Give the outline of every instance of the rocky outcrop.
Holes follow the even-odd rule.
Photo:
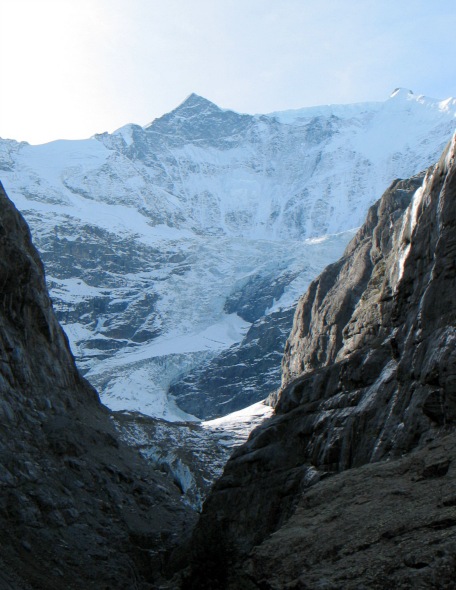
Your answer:
[[[453,460],[456,417],[456,188],[455,138],[438,163],[423,176],[393,183],[380,201],[371,208],[366,221],[340,261],[326,269],[299,303],[283,363],[283,386],[274,400],[277,415],[253,432],[248,442],[235,452],[205,505],[193,542],[192,559],[193,567],[182,587],[203,589],[356,588],[451,588],[455,578],[456,521],[453,510],[454,480]]]
[[[421,450],[396,461],[375,463],[341,473],[320,482],[302,495],[291,518],[275,533],[254,549],[243,567],[242,582],[236,588],[292,589],[360,590],[418,589],[422,590],[454,588],[456,566],[455,467],[453,459],[456,448],[456,438],[454,434],[438,439]]]
[[[242,410],[214,420],[199,422],[172,422],[150,418],[149,416],[132,412],[116,412],[113,418],[121,439],[134,448],[155,468],[164,472],[171,478],[182,492],[182,501],[200,513],[204,499],[209,493],[213,484],[221,475],[224,467],[234,449],[246,441],[251,431],[273,414],[273,409],[264,402],[260,402]]]
[[[193,513],[181,501],[181,492],[169,477],[152,470],[139,455],[120,442],[109,411],[101,405],[94,389],[78,373],[65,336],[56,319],[45,287],[43,267],[31,242],[28,227],[0,187],[0,544],[0,587],[10,590],[30,590],[155,588],[165,552],[184,536],[193,522]]]

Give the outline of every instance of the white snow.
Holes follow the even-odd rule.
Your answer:
[[[113,135],[122,137],[122,138],[127,146],[128,146],[132,145],[133,141],[133,132],[134,126],[130,124],[128,124],[114,131]]]
[[[199,351],[224,349],[240,341],[250,325],[234,313],[223,317],[220,321],[209,326],[199,333],[181,334],[176,330],[156,339],[152,343],[146,344],[137,350],[123,352],[104,363],[103,370],[109,366],[124,365],[155,357],[164,357],[176,354],[185,354]],[[91,373],[95,374],[96,370]]]
[[[57,185],[61,188],[61,184],[65,177],[65,171],[69,170],[76,171],[87,171],[96,169],[103,165],[109,155],[109,151],[99,142],[89,139],[87,140],[59,140],[37,146],[23,145],[19,153],[19,161],[23,168],[30,173],[38,175],[41,182]]]
[[[308,107],[283,111],[277,111],[269,113],[268,116],[275,117],[281,122],[287,124],[303,124],[309,120],[318,117],[325,117],[336,116],[343,119],[349,119],[362,113],[364,114],[376,112],[383,103],[379,102],[365,102],[363,103],[341,104],[332,104]]]
[[[445,164],[446,170],[448,170],[451,166],[454,161],[456,154],[456,133],[454,133],[451,139],[451,140],[447,154],[446,153]]]
[[[51,287],[54,295],[64,299],[68,302],[76,302],[82,299],[90,299],[107,293],[106,289],[101,289],[88,285],[83,279],[79,278],[58,279],[48,275],[47,278],[47,282]]]
[[[136,367],[134,371],[120,373],[115,380],[110,380],[101,397],[102,401],[113,410],[141,411],[141,413],[171,421],[198,421],[197,418],[179,409],[173,400],[164,389],[159,386],[152,388],[147,384],[150,383],[151,375],[149,367]],[[88,377],[90,381],[90,373]]]
[[[68,323],[64,325],[64,329],[69,341],[71,350],[75,356],[81,355],[83,347],[80,345],[81,341],[84,341],[92,337],[93,333],[92,330],[88,329],[84,324],[78,323]]]
[[[398,271],[396,287],[402,279],[407,258],[411,249],[411,243],[414,229],[415,229],[418,219],[418,212],[422,204],[428,186],[432,181],[433,174],[428,172],[424,178],[422,186],[417,189],[414,194],[412,200],[405,213],[400,233],[399,242],[400,246],[398,264]]]
[[[230,433],[236,435],[236,439],[241,441],[246,439],[251,431],[265,420],[274,414],[274,410],[263,402],[259,402],[240,410],[232,413],[220,418],[201,422],[201,425],[206,429]]]

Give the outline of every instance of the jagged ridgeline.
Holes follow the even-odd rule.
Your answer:
[[[135,453],[120,442],[108,410],[100,404],[96,392],[77,370],[65,335],[55,318],[45,284],[42,264],[31,242],[28,227],[0,186],[0,547],[0,589],[5,590],[58,590],[154,588],[164,552],[184,538],[194,521],[194,513],[181,502],[181,493],[168,477],[153,470]]]
[[[456,578],[456,428],[456,186],[455,137],[438,162],[424,174],[407,180],[395,181],[369,212],[366,221],[337,263],[332,264],[313,282],[298,305],[283,362],[283,385],[274,401],[276,415],[254,431],[248,442],[235,451],[206,503],[191,544],[191,569],[182,588],[207,589],[380,589],[453,589]]]

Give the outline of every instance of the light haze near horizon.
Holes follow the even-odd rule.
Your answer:
[[[127,123],[145,124],[174,108],[194,91],[224,108],[254,114],[326,104],[385,100],[396,86],[410,88],[416,93],[442,99],[456,95],[456,2],[443,0],[438,3],[416,0],[210,0],[0,0],[0,137],[39,143],[61,138],[78,140],[103,131],[111,132]]]

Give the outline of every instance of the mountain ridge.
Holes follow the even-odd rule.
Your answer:
[[[169,390],[175,389],[191,414],[198,409],[200,419],[220,415],[227,409],[241,409],[243,389],[252,392],[248,402],[260,400],[281,384],[276,362],[291,326],[291,314],[285,312],[327,263],[338,258],[351,236],[350,229],[361,223],[368,207],[393,179],[416,174],[437,158],[456,124],[452,109],[443,111],[414,100],[395,100],[396,107],[382,103],[372,112],[354,105],[343,106],[346,118],[321,113],[291,125],[274,118],[235,114],[213,107],[217,124],[195,106],[190,117],[170,122],[176,109],[147,129],[131,126],[84,141],[60,141],[37,147],[0,140],[0,164],[8,193],[27,218],[44,261],[58,316],[65,326],[80,367],[93,380],[105,403],[117,409],[137,410],[169,419],[182,419]],[[203,386],[213,358],[225,375],[238,375],[237,382],[223,389],[223,403]],[[245,293],[255,297],[247,326],[243,319]],[[273,337],[272,315],[280,315],[280,337]],[[260,386],[254,377],[260,368],[269,378]],[[207,409],[190,401],[195,395],[207,402]],[[158,355],[160,350],[174,350],[176,354]],[[251,367],[241,375],[242,362]],[[272,359],[266,367],[262,359]],[[120,370],[112,371],[113,361]]]

